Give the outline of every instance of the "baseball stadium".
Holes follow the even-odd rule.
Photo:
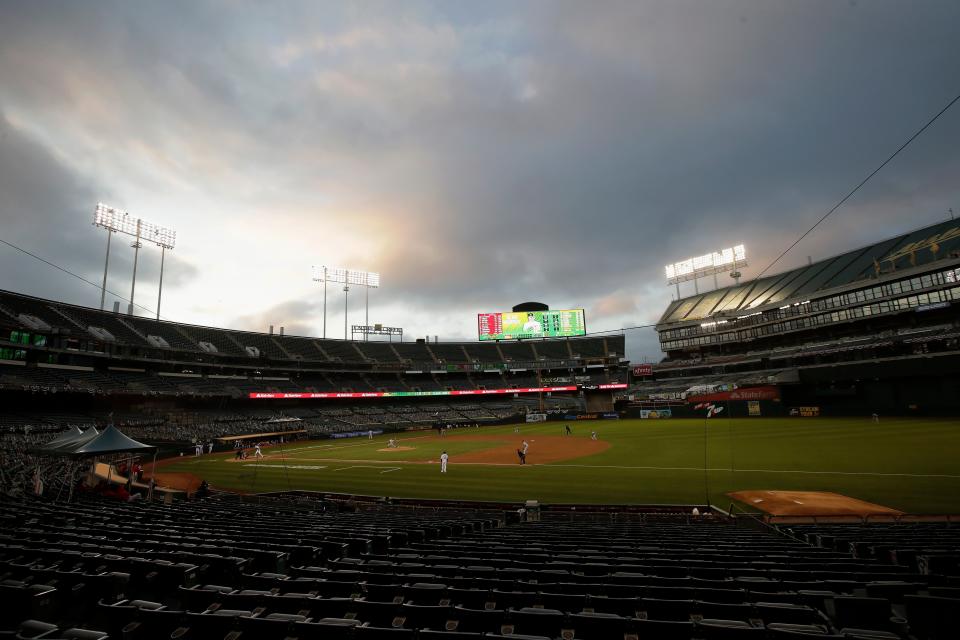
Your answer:
[[[960,218],[960,86],[960,2],[943,1],[656,0],[552,2],[113,0],[0,2],[0,640],[955,640],[960,638]]]
[[[193,326],[61,303],[12,292],[0,292],[4,449],[4,588],[23,613],[19,634],[55,629],[50,616],[87,621],[118,637],[410,637],[622,637],[690,638],[838,636],[942,638],[958,586],[956,514],[960,514],[958,320],[952,296],[960,296],[960,226],[948,220],[788,271],[674,300],[655,326],[666,358],[655,364],[632,364],[625,356],[626,333],[586,335],[582,310],[552,311],[541,303],[523,303],[502,314],[480,314],[476,342],[338,340]],[[505,338],[529,317],[541,325],[571,327],[568,336]],[[129,540],[128,528],[149,531],[149,539]]]

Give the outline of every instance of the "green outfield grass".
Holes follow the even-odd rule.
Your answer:
[[[536,439],[539,434],[560,435],[563,423],[523,425],[519,436],[509,427],[491,427],[450,432],[496,434],[506,443],[519,445],[521,437],[531,441],[530,465],[457,465],[456,455],[488,448],[496,443],[439,439],[434,432],[411,432],[394,436],[417,449],[409,452],[378,452],[390,437],[305,441],[285,446],[285,460],[276,459],[280,448],[264,449],[270,458],[259,464],[250,459],[242,463],[228,462],[232,453],[176,460],[163,471],[188,471],[206,479],[217,488],[254,492],[296,489],[398,497],[511,501],[537,499],[549,503],[702,503],[707,500],[724,507],[730,503],[725,492],[752,489],[784,489],[832,491],[913,513],[960,513],[960,422],[953,420],[884,419],[879,425],[864,419],[795,418],[718,418],[707,420],[636,420],[573,422],[574,438],[588,438],[592,428],[612,446],[602,453],[550,464],[536,464]],[[449,472],[441,476],[438,465],[414,461],[437,458],[444,447],[452,457]]]

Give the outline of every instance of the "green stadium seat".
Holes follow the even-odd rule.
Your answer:
[[[321,619],[294,623],[294,634],[300,640],[348,640],[353,638],[355,634],[355,628],[361,625],[360,620],[337,618],[319,618]]]
[[[505,614],[505,610],[495,609],[476,609],[464,607],[459,605],[454,607],[452,614],[458,622],[457,629],[459,631],[499,633],[504,622]]]
[[[632,621],[632,627],[637,633],[639,640],[692,640],[695,628],[693,622],[636,619]]]
[[[950,638],[956,638],[960,632],[960,599],[945,598],[936,596],[906,595],[904,599],[907,619],[911,635],[921,640],[946,640]]]
[[[514,633],[533,635],[540,635],[550,637],[559,637],[562,631],[569,628],[565,613],[559,610],[529,607],[524,608],[508,610],[506,624],[514,625]]]
[[[423,629],[417,633],[418,640],[477,640],[483,636],[482,633],[454,631],[428,630]]]
[[[786,623],[815,625],[826,623],[824,616],[817,610],[804,605],[784,603],[757,602],[753,605],[757,616],[764,624],[775,623]]]
[[[677,621],[689,621],[695,612],[694,604],[694,600],[669,600],[644,597],[641,601],[639,609],[641,613],[638,617],[654,620]]]
[[[639,598],[628,597],[592,596],[588,600],[584,611],[591,611],[601,613],[610,613],[626,617],[637,617],[642,608],[642,604]]]
[[[398,628],[386,628],[363,625],[355,628],[355,638],[358,640],[411,640],[415,637],[415,633],[412,629]]]
[[[34,639],[45,638],[49,638],[58,633],[59,629],[57,625],[32,619],[28,619],[20,623],[16,638]]]
[[[264,640],[282,640],[292,635],[294,631],[294,623],[306,621],[306,617],[298,614],[270,613],[264,616],[250,617],[243,617],[239,619],[239,629],[242,634]]]
[[[838,640],[845,637],[840,635],[831,634],[826,626],[822,625],[811,625],[784,623],[771,623],[766,626],[768,636],[773,640]]]
[[[428,628],[439,629],[455,628],[457,624],[454,610],[451,606],[431,605],[417,605],[408,603],[401,606],[401,613],[405,619],[403,626],[407,628],[416,629]]]
[[[404,601],[411,604],[424,605],[439,605],[442,603],[449,604],[451,600],[446,584],[434,583],[417,582],[403,585],[403,595]]]
[[[857,629],[868,629],[882,631],[888,631],[892,629],[891,619],[893,615],[890,603],[887,599],[849,596],[839,596],[833,599],[834,612],[834,624],[841,631],[846,628]]]
[[[631,620],[614,614],[596,613],[572,613],[568,619],[569,627],[574,630],[574,637],[578,640],[602,640],[606,638],[623,638],[625,633],[631,628]]]

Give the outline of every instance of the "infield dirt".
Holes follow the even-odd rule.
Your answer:
[[[869,515],[900,515],[902,512],[890,508],[831,492],[805,491],[747,490],[728,493],[729,496],[773,516],[857,516],[861,517]]]
[[[525,439],[529,444],[527,455],[527,464],[540,464],[565,461],[606,451],[610,447],[609,443],[602,440],[592,440],[566,436],[539,435]],[[489,441],[493,447],[451,456],[451,463],[500,464],[518,463],[517,450],[521,448],[521,444],[524,438],[507,438],[503,436],[483,435],[468,435],[448,436],[443,440],[454,441]]]

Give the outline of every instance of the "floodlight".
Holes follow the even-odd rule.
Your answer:
[[[739,244],[722,250],[694,257],[665,266],[665,275],[668,283],[677,285],[677,293],[679,299],[679,282],[693,280],[697,291],[697,280],[702,277],[713,274],[716,286],[716,274],[732,270],[737,276],[739,267],[747,266],[744,244]]]
[[[111,237],[113,233],[121,233],[135,237],[135,242],[131,245],[135,250],[134,267],[130,299],[128,309],[129,314],[133,315],[136,275],[139,248],[143,239],[153,243],[162,249],[161,266],[157,308],[156,312],[158,320],[162,293],[162,286],[165,257],[165,250],[174,248],[176,241],[176,231],[151,223],[130,215],[128,212],[109,206],[101,202],[95,207],[93,224],[107,230],[108,238],[103,283],[101,297],[101,311],[104,306]]]
[[[326,282],[344,283],[345,303],[344,337],[346,341],[348,322],[347,318],[348,306],[348,296],[350,285],[363,286],[366,290],[366,325],[369,326],[369,288],[379,288],[380,282],[380,274],[376,272],[369,272],[358,270],[321,266],[318,276],[312,280],[324,283],[324,326],[323,337],[326,338]]]

